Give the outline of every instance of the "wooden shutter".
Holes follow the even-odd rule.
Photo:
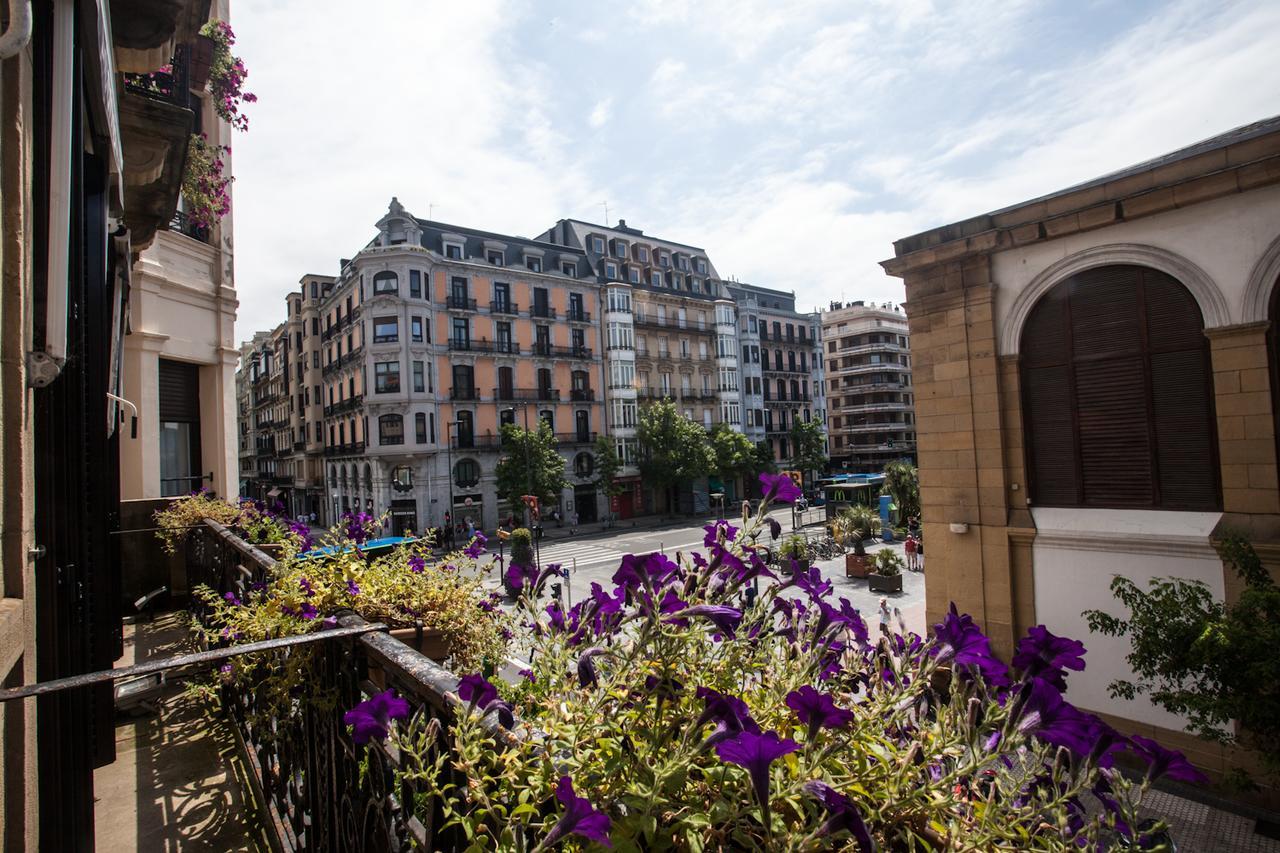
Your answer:
[[[1021,376],[1029,479],[1033,503],[1046,506],[1151,507],[1212,510],[1220,506],[1209,353],[1199,306],[1183,285],[1164,273],[1128,264],[1091,269],[1057,285],[1032,311],[1022,334]]]
[[[198,366],[164,359],[158,359],[158,395],[159,421],[166,422],[198,423],[200,419]]]

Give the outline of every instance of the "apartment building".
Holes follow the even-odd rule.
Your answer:
[[[796,311],[794,293],[737,282],[726,282],[726,290],[736,304],[741,357],[743,410],[746,416],[743,430],[758,445],[763,445],[777,464],[784,464],[792,458],[789,433],[796,421],[826,423],[820,314]]]
[[[238,367],[235,376],[239,474],[239,494],[243,496],[253,495],[257,479],[258,435],[257,420],[254,415],[255,399],[253,383],[254,365],[258,352],[269,338],[269,333],[259,332],[252,339],[241,344]]]
[[[835,301],[821,316],[821,333],[825,349],[825,372],[829,417],[829,451],[833,468],[853,472],[879,472],[888,461],[914,458],[916,448],[914,402],[907,318],[900,306],[856,301],[846,306]]]
[[[666,497],[653,495],[641,482],[635,462],[638,406],[658,398],[675,401],[684,415],[708,428],[720,423],[742,430],[742,404],[738,357],[737,324],[734,305],[704,249],[647,235],[622,220],[614,227],[563,218],[537,239],[584,253],[587,267],[601,281],[605,322],[603,326],[608,368],[608,433],[615,438],[618,453],[625,466],[620,480],[626,488],[611,507],[622,518],[667,507],[657,505]],[[679,498],[684,510],[709,509],[709,486],[704,480]]]

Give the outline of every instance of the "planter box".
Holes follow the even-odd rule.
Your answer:
[[[903,587],[903,579],[901,574],[888,576],[876,574],[870,574],[868,577],[870,591],[874,592],[897,593],[901,592]]]
[[[198,92],[203,91],[208,82],[215,48],[213,40],[207,36],[197,35],[191,46],[190,63],[190,85],[191,89]]]
[[[389,631],[389,635],[416,650],[434,662],[443,665],[451,654],[451,647],[444,632],[432,629],[423,629],[420,636],[417,628],[396,628]],[[369,679],[381,689],[386,689],[385,677],[381,669],[371,665],[369,669]]]
[[[868,578],[870,570],[870,559],[867,555],[846,554],[846,578]]]

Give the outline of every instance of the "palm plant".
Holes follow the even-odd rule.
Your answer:
[[[837,532],[843,544],[852,540],[855,556],[865,556],[863,541],[881,529],[881,522],[877,513],[866,505],[854,505],[841,510],[836,519]]]

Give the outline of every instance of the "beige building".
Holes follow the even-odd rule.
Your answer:
[[[829,418],[829,451],[833,469],[861,473],[877,473],[890,461],[915,458],[914,411],[908,321],[900,306],[856,301],[846,306],[836,302],[821,315],[823,343],[825,347]]]
[[[928,615],[938,618],[952,601],[979,620],[1005,656],[1025,630],[1036,623],[1084,641],[1089,650],[1087,675],[1070,679],[1069,698],[1082,707],[1107,715],[1122,728],[1159,737],[1214,774],[1251,759],[1181,733],[1184,720],[1147,702],[1112,699],[1105,688],[1113,678],[1126,676],[1127,643],[1089,634],[1082,610],[1119,610],[1107,587],[1116,572],[1142,583],[1156,576],[1201,581],[1220,599],[1234,596],[1239,581],[1225,569],[1213,545],[1224,530],[1243,531],[1275,575],[1280,567],[1280,490],[1277,486],[1277,281],[1280,277],[1280,119],[1272,118],[1079,186],[900,240],[885,270],[905,280],[914,366],[921,492],[928,556]]]

